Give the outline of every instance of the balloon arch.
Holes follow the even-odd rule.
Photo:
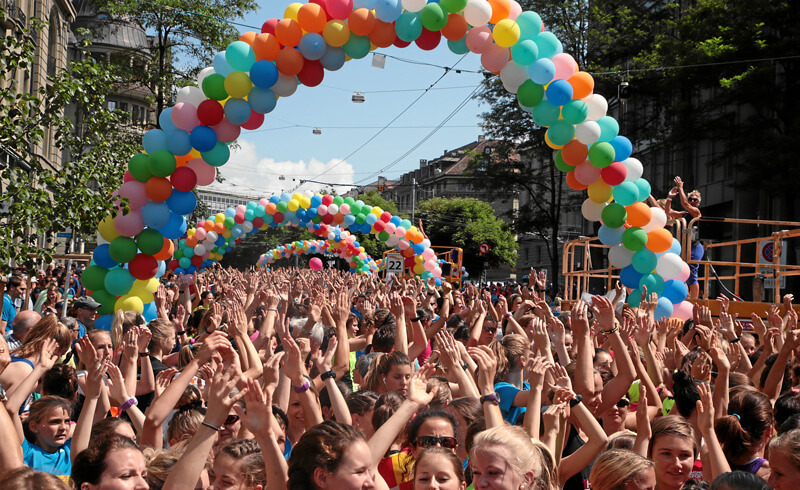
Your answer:
[[[632,155],[632,143],[619,133],[619,123],[607,113],[607,100],[594,92],[594,79],[580,68],[534,11],[523,11],[515,0],[312,0],[308,4],[293,3],[287,7],[284,18],[265,21],[260,32],[247,32],[214,57],[213,66],[200,71],[196,85],[180,89],[176,104],[159,115],[160,127],[143,135],[143,152],[131,157],[119,195],[128,198],[131,213],[107,217],[98,225],[98,245],[92,265],[84,272],[84,284],[106,315],[120,309],[142,311],[146,317],[155,317],[153,298],[160,275],[168,268],[190,274],[217,261],[243,237],[272,226],[307,226],[323,238],[335,226],[373,235],[402,250],[419,275],[433,276],[441,272],[429,243],[409,222],[353,199],[306,193],[284,194],[233,208],[190,227],[184,217],[197,207],[193,188],[213,183],[217,168],[230,159],[229,145],[237,139],[242,129],[258,129],[279,98],[291,96],[299,85],[318,86],[327,70],[339,70],[347,60],[364,58],[374,48],[415,44],[424,50],[432,50],[445,38],[449,49],[456,54],[478,53],[484,68],[498,77],[538,125],[548,128],[544,139],[554,151],[554,163],[574,190],[588,190],[581,212],[589,220],[602,222],[598,238],[610,247],[609,262],[621,270],[622,284],[634,289],[629,302],[637,304],[641,286],[660,294],[657,317],[691,315],[685,284],[689,266],[680,258],[680,245],[665,228],[666,217],[662,209],[644,204],[651,186],[642,176],[642,164]]]
[[[379,270],[379,264],[369,255],[364,252],[354,235],[337,227],[329,233],[327,240],[304,240],[285,244],[275,247],[258,258],[257,266],[265,266],[273,264],[279,260],[306,254],[322,254],[336,256],[348,262],[351,273],[370,274]]]

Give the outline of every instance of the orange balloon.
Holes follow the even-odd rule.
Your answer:
[[[253,46],[257,61],[263,60],[274,61],[280,50],[280,44],[276,36],[272,34],[264,33],[257,36],[254,41]]]
[[[573,99],[582,99],[592,94],[595,84],[592,75],[586,72],[580,71],[571,76],[567,81],[573,88]]]
[[[566,173],[566,180],[567,184],[570,188],[574,190],[581,191],[587,189],[588,185],[581,184],[574,176],[574,171]]]
[[[626,207],[627,215],[627,223],[635,227],[642,227],[648,224],[651,218],[652,212],[649,206],[642,202],[638,202]],[[670,239],[670,245],[672,243]]]
[[[358,8],[351,13],[347,20],[348,25],[352,33],[361,36],[367,36],[372,32],[375,27],[376,21],[375,17],[372,11],[365,8]]]
[[[276,66],[280,73],[289,76],[296,76],[302,71],[305,61],[301,53],[297,49],[291,48],[285,48],[280,51],[275,61]]]
[[[213,231],[215,227],[215,223],[216,224],[214,220],[206,220],[204,224],[204,227],[207,232],[209,231]]]
[[[186,241],[185,239],[187,245],[190,247],[193,247],[197,245],[198,243],[197,239],[195,236],[191,235],[189,236],[187,236]]]
[[[299,10],[297,16],[297,20],[301,28],[308,32],[321,33],[328,19],[324,10],[319,4],[313,3],[309,3],[302,6]]]
[[[252,47],[255,40],[258,35],[258,33],[251,31],[245,33],[241,36],[239,40],[245,42],[250,45]]]
[[[161,250],[156,254],[154,256],[155,259],[160,261],[163,260],[167,260],[171,259],[174,253],[174,245],[172,241],[168,239],[164,238],[164,244]]]
[[[577,140],[573,140],[562,147],[561,154],[562,158],[567,165],[575,166],[585,161],[588,156],[588,147]]]
[[[667,251],[672,246],[673,240],[672,234],[664,228],[660,228],[653,230],[647,234],[647,239],[646,248],[655,253],[662,253]]]
[[[492,8],[492,15],[490,21],[491,24],[497,24],[500,20],[507,19],[510,14],[511,7],[510,0],[488,0],[488,1]]]
[[[224,223],[215,223],[215,227],[214,231],[219,235],[219,234],[223,234],[226,230]]]
[[[159,202],[164,202],[169,198],[172,192],[172,185],[169,179],[161,177],[153,176],[146,182],[145,187],[146,194],[152,201]]]
[[[396,38],[395,28],[393,23],[384,22],[376,18],[375,21],[375,26],[369,36],[371,43],[380,48],[386,48],[390,46],[395,42]]]
[[[334,222],[338,224],[339,224],[343,223],[344,219],[344,215],[340,213],[336,213],[338,214],[334,215]]]
[[[296,47],[299,43],[302,36],[302,29],[297,22],[291,19],[284,19],[279,21],[275,28],[275,34],[281,45],[288,47]]]
[[[177,167],[182,167],[187,165],[187,164],[192,158],[190,154],[185,155],[181,156],[176,156]]]
[[[401,254],[406,257],[411,257],[414,255],[414,251],[412,247],[408,247],[407,249],[402,251]]]
[[[444,37],[449,40],[456,41],[463,39],[468,30],[468,24],[463,15],[456,13],[452,13],[448,15],[448,21],[444,28],[441,29],[441,32]]]

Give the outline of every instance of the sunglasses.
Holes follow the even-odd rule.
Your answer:
[[[239,416],[235,414],[231,414],[226,417],[226,418],[223,424],[224,425],[232,425],[236,423],[239,419]]]
[[[457,446],[457,441],[454,437],[444,436],[446,437],[428,436],[419,436],[414,444],[418,447],[425,448],[432,447],[438,445],[444,448],[451,449],[455,449]]]
[[[494,334],[497,330],[497,327],[483,327],[483,331],[485,332]]]
[[[696,198],[688,198],[688,201],[691,202],[699,202],[700,200]]]
[[[622,399],[616,403],[616,407],[620,408],[624,408],[630,405],[630,401],[628,399],[624,398]]]

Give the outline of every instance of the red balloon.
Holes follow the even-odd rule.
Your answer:
[[[234,217],[234,221],[238,224],[244,223],[245,219],[243,212],[242,214],[237,213]]]
[[[333,223],[334,219],[334,215],[330,214],[326,214],[322,219],[323,222],[327,224],[329,224]]]
[[[255,217],[252,222],[255,229],[256,228],[260,228],[264,223],[263,218],[259,217]]]
[[[440,31],[430,31],[424,28],[423,29],[423,33],[414,41],[421,49],[430,51],[436,48],[440,42],[442,36]]]
[[[123,181],[126,182],[132,181],[135,180],[128,170],[126,170],[124,174]]]
[[[202,124],[210,127],[215,125],[222,121],[224,114],[223,106],[217,101],[212,99],[207,99],[201,102],[197,108],[197,115],[201,123]]]
[[[249,120],[245,123],[241,125],[242,128],[250,130],[254,130],[259,128],[263,123],[265,118],[263,114],[258,113],[251,109],[251,115]]]
[[[625,180],[627,173],[627,169],[624,164],[618,161],[614,161],[611,165],[601,169],[601,177],[604,182],[609,185],[614,186],[621,184]]]
[[[128,263],[128,269],[131,275],[137,279],[142,280],[147,280],[154,277],[158,270],[158,261],[153,256],[139,253]]]
[[[168,265],[167,265],[169,269],[173,271],[177,269],[179,266],[179,261],[174,259],[169,261]]]
[[[191,168],[187,167],[178,167],[170,177],[171,185],[177,190],[183,192],[191,191],[197,185],[197,176]]]
[[[330,17],[330,15],[327,8],[327,0],[310,0],[309,3],[313,3],[321,6],[322,8],[325,12],[328,17]]]
[[[280,20],[276,18],[272,18],[263,23],[261,30],[261,33],[275,34],[275,28]]]
[[[310,87],[318,86],[323,81],[324,75],[324,70],[319,60],[306,60],[301,71],[297,75],[299,81],[304,85]]]
[[[405,41],[401,40],[398,36],[393,43],[393,45],[399,48],[403,48],[407,47],[412,43]]]
[[[326,205],[324,206],[329,206],[333,201],[334,197],[332,195],[328,194],[322,196],[322,204]]]
[[[202,256],[194,255],[190,260],[192,264],[193,265],[197,267],[201,267],[200,266],[204,260]]]
[[[384,231],[386,223],[380,220],[378,220],[373,226],[373,227],[376,232],[380,232]]]
[[[279,223],[283,222],[284,218],[284,217],[283,213],[279,212],[277,212],[273,214],[273,222],[278,223]]]

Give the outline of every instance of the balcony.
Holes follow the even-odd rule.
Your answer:
[[[0,0],[0,7],[5,11],[6,15],[7,21],[16,21],[20,27],[25,27],[27,18],[25,14],[17,3],[17,0]]]

